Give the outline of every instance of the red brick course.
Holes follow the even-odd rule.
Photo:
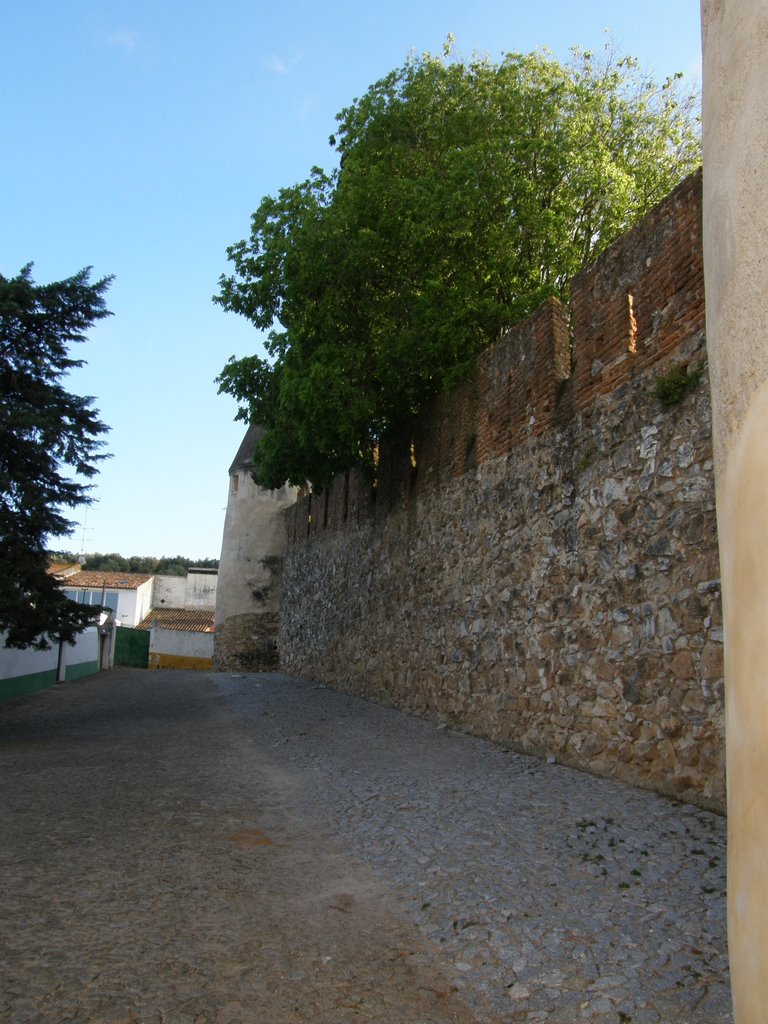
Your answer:
[[[288,515],[288,545],[300,544],[318,532],[343,529],[347,523],[386,515],[390,509],[407,507],[413,493],[439,485],[490,459],[506,456],[524,441],[564,425],[575,415],[587,416],[597,400],[657,365],[660,371],[673,363],[686,364],[688,345],[692,351],[703,336],[705,321],[701,217],[701,171],[687,178],[639,223],[572,281],[570,311],[554,297],[479,355],[473,377],[451,393],[438,396],[395,436],[381,444],[376,482],[372,485],[358,469],[339,476],[325,492],[304,497]]]

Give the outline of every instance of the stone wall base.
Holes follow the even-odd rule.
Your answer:
[[[249,672],[276,671],[279,666],[278,639],[279,618],[277,614],[263,613],[261,614],[243,614],[231,617],[216,628],[214,647],[213,671],[224,672]]]

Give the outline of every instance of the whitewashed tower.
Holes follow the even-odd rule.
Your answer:
[[[736,1024],[764,1024],[768,1016],[768,184],[768,0],[702,0],[703,45],[704,241],[707,332],[713,405],[713,425],[725,638],[726,735],[729,845],[728,912],[732,986]]]
[[[248,429],[229,471],[229,491],[220,559],[215,617],[214,671],[269,671],[278,668],[279,658],[277,646],[282,589],[282,569],[285,538],[284,511],[296,501],[297,490],[287,485],[277,490],[269,490],[255,483],[253,477],[253,458],[255,445],[264,431],[255,426]]]

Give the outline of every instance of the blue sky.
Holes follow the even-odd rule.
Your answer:
[[[243,434],[231,398],[217,395],[213,380],[229,356],[261,351],[259,336],[247,322],[211,304],[220,273],[227,271],[226,246],[248,235],[249,218],[263,196],[304,179],[313,165],[334,166],[329,141],[336,113],[413,51],[438,51],[451,32],[461,53],[478,50],[496,59],[502,52],[546,47],[565,59],[572,44],[599,49],[609,28],[621,51],[636,56],[660,78],[681,69],[692,80],[700,75],[699,0],[648,0],[642,5],[608,2],[488,0],[391,0],[387,3],[235,0],[30,0],[5,7],[0,36],[0,135],[4,149],[0,185],[0,272],[8,278],[32,261],[37,282],[59,280],[90,264],[94,277],[116,275],[107,300],[114,317],[98,326],[78,352],[89,364],[70,377],[70,390],[95,396],[102,418],[113,428],[107,440],[113,456],[102,468],[85,526],[58,546],[145,555],[181,554],[195,558],[218,556],[227,494],[227,470]]]

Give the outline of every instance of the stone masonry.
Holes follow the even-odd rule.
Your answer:
[[[219,666],[226,666],[226,670],[233,672],[273,671],[279,666],[279,657],[277,643],[279,620],[278,614],[260,613],[245,613],[231,616],[217,627],[215,648],[216,670],[220,670]]]
[[[725,800],[722,641],[701,260],[701,178],[694,174],[572,284],[571,338],[568,312],[554,299],[479,357],[475,378],[451,396],[442,396],[382,451],[375,487],[355,473],[345,475],[322,495],[310,495],[289,511],[280,648],[283,668],[422,714],[511,747],[722,811]],[[673,406],[661,406],[656,384],[677,369],[694,384]]]

